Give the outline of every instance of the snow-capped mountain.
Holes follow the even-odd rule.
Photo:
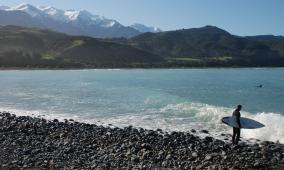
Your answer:
[[[131,27],[139,31],[140,32],[144,33],[147,32],[161,32],[162,30],[156,27],[150,27],[142,24],[136,23],[130,26]]]
[[[140,24],[135,24],[131,26],[125,26],[121,24],[117,21],[112,19],[109,19],[99,15],[95,15],[85,10],[81,11],[73,10],[63,10],[55,8],[50,6],[46,7],[39,6],[35,7],[35,6],[28,4],[24,3],[14,7],[0,6],[0,25],[16,25],[32,27],[37,27],[51,29],[55,31],[63,32],[68,34],[75,35],[83,35],[102,38],[107,37],[131,37],[139,34],[143,32],[159,32],[160,29],[153,27],[148,27],[144,25]]]
[[[68,21],[66,20],[65,11],[54,8],[54,7],[49,6],[47,7],[38,7],[41,11],[51,18],[55,20],[62,21]]]
[[[39,17],[44,16],[44,12],[43,14],[42,11],[39,9],[29,4],[24,3],[22,4],[21,4],[15,7],[12,7],[8,9],[5,10],[10,11],[21,11],[25,12],[31,16],[34,17]]]

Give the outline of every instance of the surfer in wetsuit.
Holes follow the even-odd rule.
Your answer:
[[[233,130],[232,143],[237,145],[240,138],[240,132],[241,128],[240,117],[241,117],[240,110],[242,109],[242,105],[238,105],[234,112],[233,112],[232,116],[236,118],[235,119],[239,127],[240,128],[234,127],[233,126]]]

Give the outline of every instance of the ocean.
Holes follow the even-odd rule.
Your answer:
[[[264,128],[252,130],[242,130],[241,136],[245,138],[256,138],[262,140],[267,140],[284,142],[284,68],[209,68],[207,69],[100,69],[78,70],[0,70],[0,111],[6,111],[19,115],[40,116],[49,119],[73,119],[77,121],[122,127],[130,126],[152,129],[159,128],[168,131],[189,131],[194,128],[198,131],[206,129],[213,135],[219,135],[223,133],[231,133],[231,128],[221,123],[221,117],[231,115],[237,104],[243,105],[242,116],[251,118],[265,124]]]

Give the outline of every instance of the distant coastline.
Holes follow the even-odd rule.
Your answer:
[[[11,70],[83,70],[104,69],[122,69],[126,70],[137,69],[259,69],[257,68],[262,69],[268,68],[267,69],[279,68],[280,69],[284,68],[284,66],[282,67],[276,67],[278,66],[272,67],[274,66],[268,67],[246,67],[221,67],[215,66],[217,67],[101,67],[97,68],[93,67],[79,68],[73,67],[75,68],[61,68],[43,67],[28,67],[30,68],[24,67],[0,67],[0,71]]]

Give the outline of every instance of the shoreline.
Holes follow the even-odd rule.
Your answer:
[[[174,69],[172,70],[179,69],[283,69],[284,67],[268,67],[270,66],[264,67],[253,67],[255,66],[249,67],[221,67],[215,66],[217,67],[107,67],[89,68],[49,68],[34,68],[16,67],[0,67],[0,71],[21,70],[20,71],[25,70],[23,71],[42,70],[102,70],[106,69],[113,70],[119,69],[120,70],[138,70],[142,69],[149,70],[161,70]]]
[[[76,122],[72,119],[61,122],[56,119],[52,120],[27,116],[18,116],[8,113],[0,113],[0,154],[0,168],[19,168],[78,169],[82,168],[87,169],[167,169],[231,169],[279,169],[284,168],[284,145],[268,141],[264,141],[260,143],[250,143],[242,142],[238,145],[234,146],[225,141],[208,136],[202,138],[193,132],[166,132],[160,129],[154,130],[150,130],[129,126],[124,128],[112,127],[106,127],[99,125]]]

